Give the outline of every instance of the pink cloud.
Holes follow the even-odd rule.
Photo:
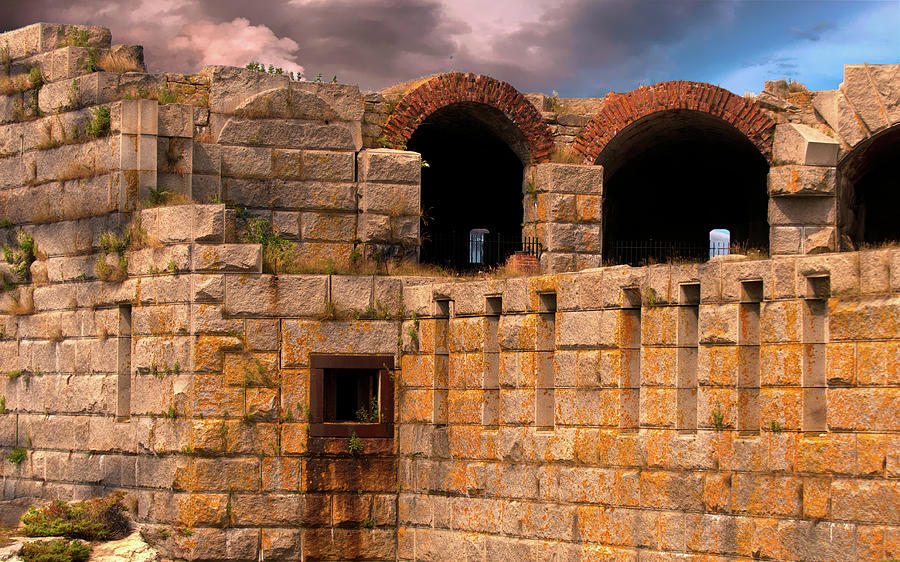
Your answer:
[[[171,48],[177,51],[190,52],[203,65],[222,65],[243,66],[252,60],[283,68],[287,71],[302,73],[304,69],[296,60],[299,49],[298,43],[287,37],[280,38],[266,25],[251,25],[247,18],[236,18],[229,22],[216,23],[205,21],[183,25],[171,43]]]

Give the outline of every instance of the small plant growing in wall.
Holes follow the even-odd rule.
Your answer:
[[[780,433],[784,430],[783,429],[780,423],[776,420],[771,420],[770,422],[769,429],[774,433]]]
[[[95,274],[100,280],[119,281],[123,281],[127,276],[127,266],[128,260],[125,251],[127,242],[111,231],[106,230],[101,232],[99,239],[102,253],[97,257],[94,266]],[[118,258],[118,262],[115,266],[111,266],[107,261],[107,254],[117,254]]]
[[[370,401],[368,407],[362,407],[357,410],[355,415],[358,422],[363,423],[379,423],[379,410],[377,397],[373,396]]]
[[[30,280],[30,269],[31,265],[37,258],[38,250],[36,245],[32,236],[22,231],[18,231],[16,237],[18,249],[13,249],[9,247],[4,247],[4,257],[6,261],[12,265],[12,270],[18,275],[21,280],[26,282]]]
[[[651,307],[658,305],[658,300],[656,290],[648,286],[645,290],[645,300],[647,305]]]
[[[325,321],[330,320],[337,320],[337,308],[335,303],[332,299],[328,299],[325,304],[325,308],[322,317],[321,315],[321,320]]]
[[[249,216],[246,220],[246,230],[244,238],[245,243],[258,244],[262,246],[263,261],[264,269],[276,274],[281,266],[288,264],[294,260],[295,247],[293,243],[280,237],[271,223],[267,220],[257,217]]]
[[[411,312],[411,319],[413,323],[407,328],[407,334],[410,340],[411,345],[414,349],[418,349],[419,343],[418,339],[419,321],[417,316],[415,312]]]
[[[8,413],[6,406],[6,401],[5,396],[0,396],[0,415],[4,415]]]
[[[374,520],[370,517],[366,517],[362,522],[362,527],[368,529],[373,529],[375,525],[375,524]]]
[[[711,412],[712,420],[712,425],[718,432],[726,428],[725,417],[719,406],[717,405],[716,409]]]
[[[27,450],[23,447],[17,447],[12,450],[8,457],[9,462],[17,465],[21,463],[26,460],[27,456]]]
[[[86,124],[86,135],[90,138],[97,138],[108,135],[110,132],[111,114],[109,106],[102,105],[92,110],[93,118]]]
[[[159,89],[157,95],[157,99],[160,105],[164,105],[173,103],[177,103],[179,101],[179,97],[176,93],[171,90],[167,86]]]
[[[350,436],[348,440],[348,451],[352,456],[357,456],[363,452],[364,446],[363,441],[357,435],[355,431],[353,431]]]
[[[30,68],[29,73],[29,82],[32,90],[39,90],[43,85],[45,81],[41,71],[40,67],[35,65]]]

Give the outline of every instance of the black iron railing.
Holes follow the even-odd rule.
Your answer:
[[[712,257],[729,254],[729,244],[724,242],[707,242],[660,240],[638,240],[634,241],[616,241],[607,250],[607,254],[603,256],[606,263],[613,264],[645,265],[652,263],[671,261],[705,261]]]
[[[493,233],[477,233],[473,235],[470,231],[456,232],[431,232],[422,243],[421,262],[445,266],[459,270],[488,268],[504,264],[511,254],[522,252],[532,255],[539,259],[543,250],[542,246],[537,238],[523,237],[519,234]]]

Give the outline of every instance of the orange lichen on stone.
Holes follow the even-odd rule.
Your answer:
[[[200,525],[218,527],[227,525],[227,510],[228,496],[224,494],[195,494],[186,495],[179,498],[178,507],[178,524],[190,528]]]
[[[657,388],[650,387],[642,389],[641,395],[641,424],[653,426],[674,426],[676,420],[675,403],[676,390],[673,388]]]
[[[759,404],[760,412],[759,416],[761,424],[764,428],[770,428],[774,421],[782,430],[792,430],[799,429],[802,412],[802,397],[800,389],[786,389],[764,388],[760,390]]]
[[[242,348],[244,339],[236,336],[197,335],[194,353],[194,369],[199,372],[210,371],[222,371],[224,354],[224,350],[238,350]]]
[[[433,390],[429,389],[405,389],[400,392],[399,407],[399,417],[400,423],[423,423],[430,422],[432,417],[433,395]]]
[[[451,456],[455,458],[468,459],[480,458],[480,438],[481,426],[463,426],[451,425],[448,432],[449,440],[449,448]]]
[[[281,425],[280,432],[281,436],[280,441],[282,454],[305,454],[308,450],[308,423],[285,423]]]
[[[802,380],[803,344],[765,344],[760,346],[760,380],[762,386],[799,386]]]
[[[452,424],[481,424],[481,409],[484,401],[482,390],[450,390],[448,394],[448,410],[449,422]]]
[[[856,343],[831,343],[826,345],[826,377],[829,384],[852,385],[856,384]]]
[[[883,342],[858,342],[857,373],[857,383],[864,386],[885,385],[900,385],[900,341],[887,341]]]

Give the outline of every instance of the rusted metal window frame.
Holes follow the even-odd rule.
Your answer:
[[[310,417],[309,436],[314,437],[348,437],[354,432],[358,437],[393,438],[394,402],[394,385],[392,375],[394,367],[394,357],[390,355],[368,355],[362,356],[340,355],[310,354]],[[324,378],[326,369],[377,369],[379,374],[379,403],[380,423],[348,423],[344,422],[334,423],[324,421],[324,403],[325,395]]]

